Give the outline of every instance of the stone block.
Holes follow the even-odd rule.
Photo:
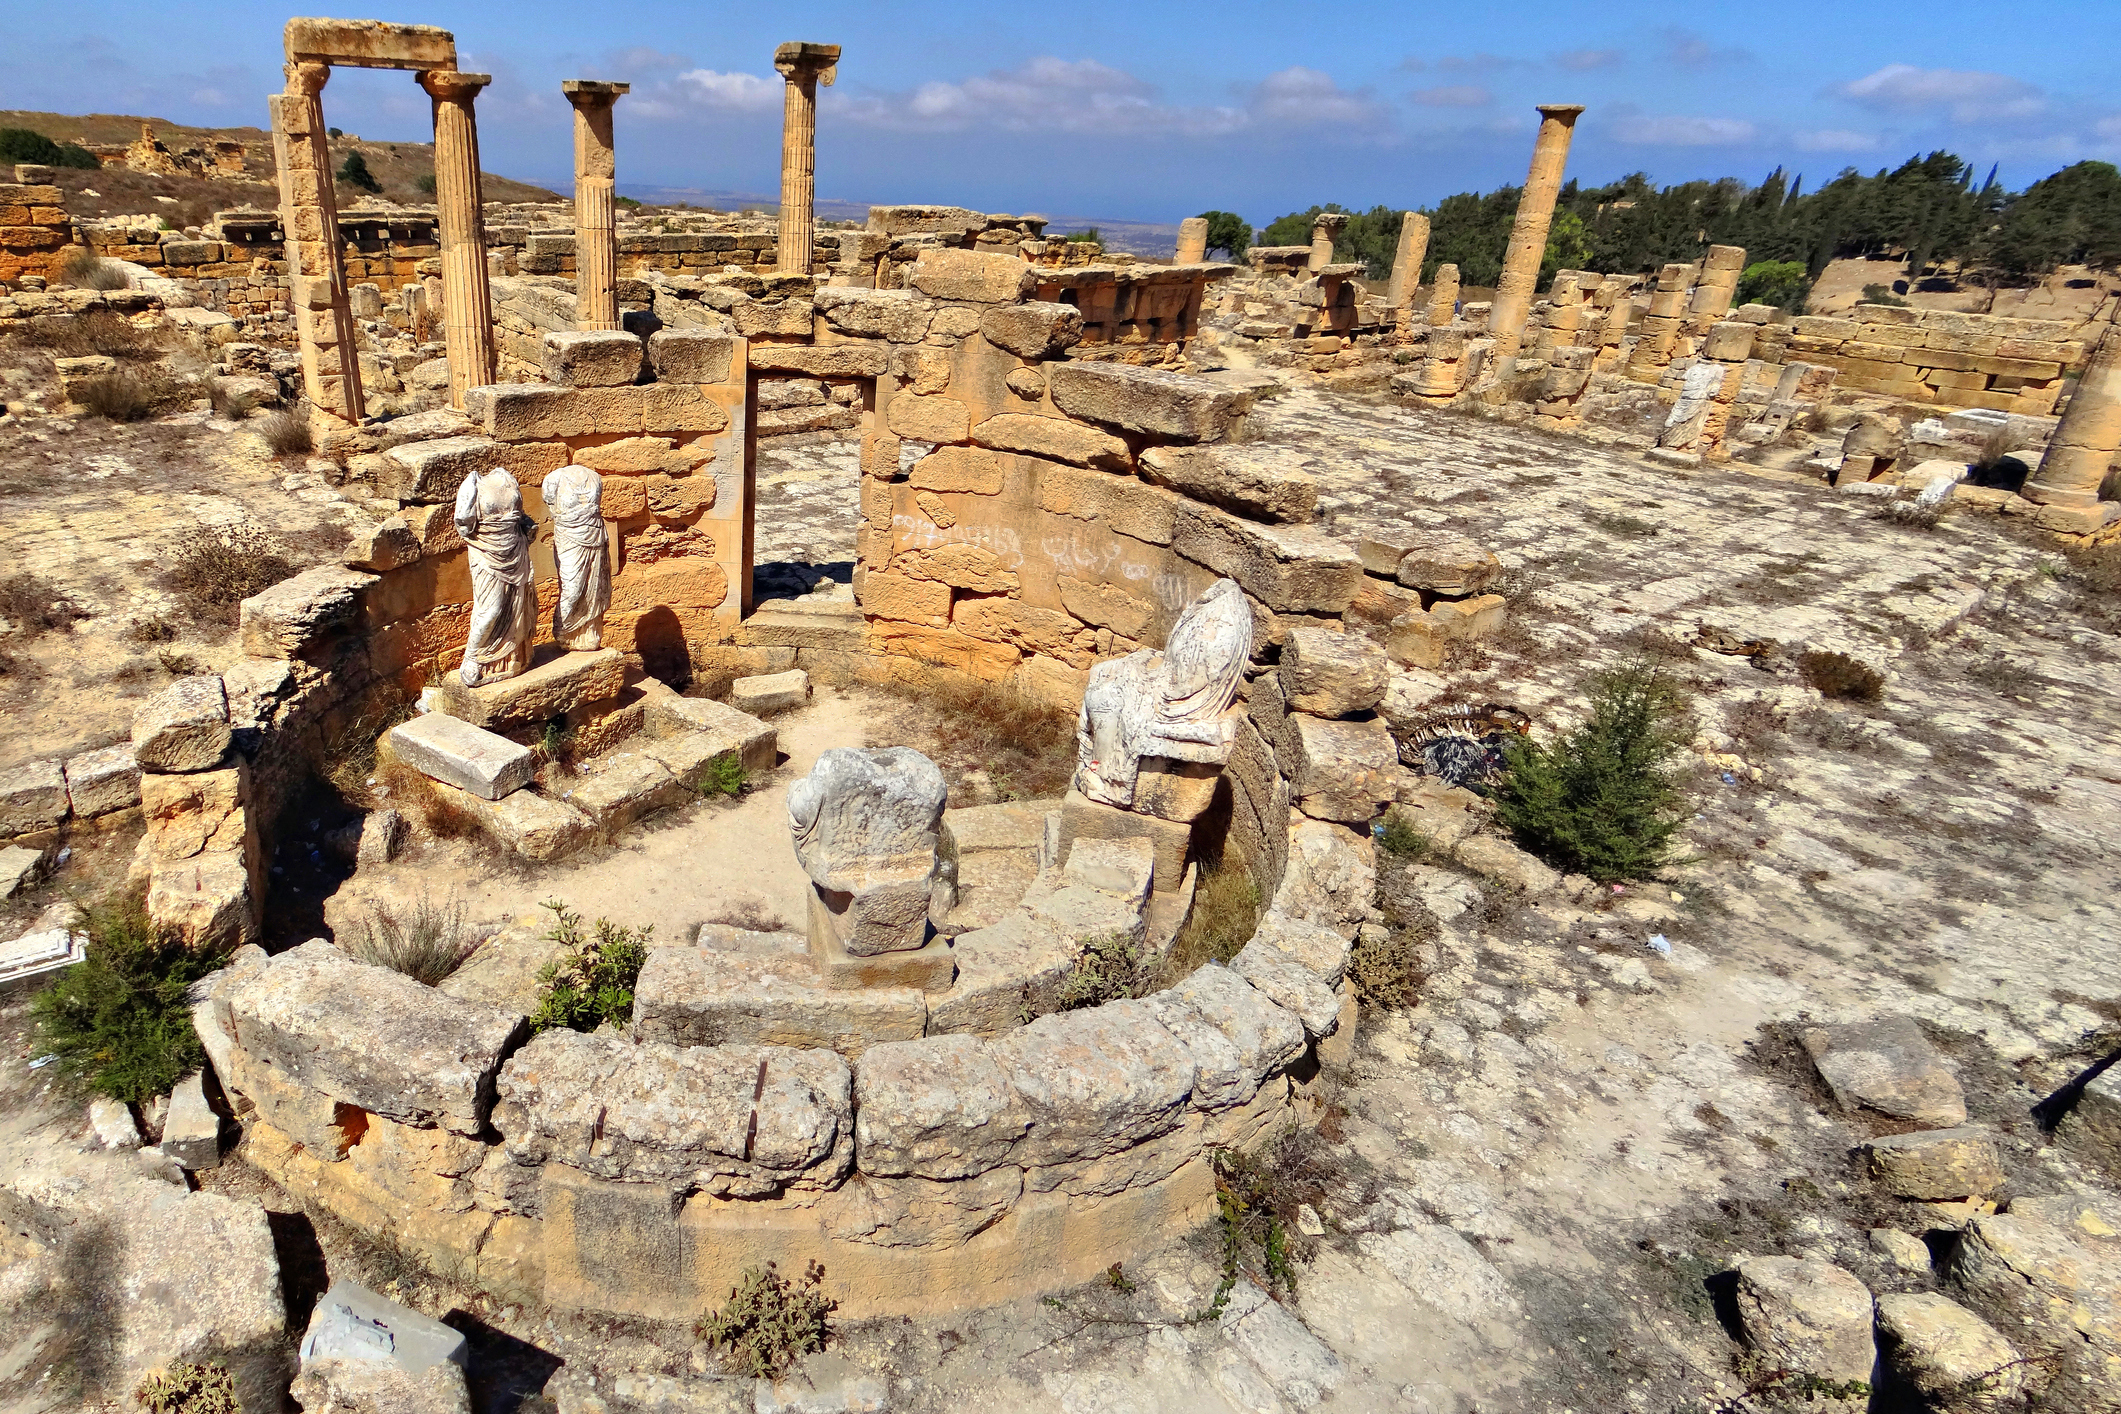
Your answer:
[[[485,435],[466,435],[404,443],[383,453],[376,467],[375,483],[377,495],[413,504],[446,506],[453,502],[466,475],[481,475],[497,467],[506,467],[521,480],[524,469],[519,464],[520,448],[506,446]],[[448,540],[461,545],[453,524],[445,518]]]
[[[258,899],[252,876],[254,861],[243,849],[208,850],[182,859],[155,861],[145,901],[150,920],[196,949],[231,946],[254,940],[258,927]]]
[[[1053,403],[1068,415],[1174,441],[1189,443],[1221,440],[1232,431],[1249,402],[1242,390],[1214,380],[1126,364],[1069,362],[1053,365],[1046,370]]]
[[[1302,523],[1313,519],[1318,498],[1318,483],[1313,468],[1317,458],[1299,448],[1262,444],[1240,443],[1208,446],[1158,446],[1145,449],[1139,459],[1144,479],[1250,518],[1282,523]]]
[[[468,688],[456,673],[445,673],[436,684],[435,704],[437,711],[476,727],[498,732],[539,725],[617,697],[625,684],[625,656],[614,647],[584,651],[545,650],[551,654],[516,676]]]
[[[316,60],[342,66],[454,71],[457,61],[453,37],[448,30],[430,26],[395,24],[371,20],[300,18],[288,20],[283,33],[288,61]]]
[[[179,681],[147,701],[133,713],[132,750],[137,763],[147,772],[177,773],[210,770],[220,763],[232,740],[226,693],[222,679],[216,675],[198,675]],[[57,763],[48,763],[56,782],[62,814],[64,806],[64,783]]]
[[[987,1045],[1030,1120],[1026,1133],[1011,1149],[1011,1160],[1030,1166],[1068,1163],[1111,1155],[1176,1129],[1185,1117],[1196,1071],[1191,1055],[1171,1032],[1158,1023],[1149,1002],[1124,1000],[1089,1009],[1045,1016]]]
[[[1872,1021],[1805,1029],[1800,1038],[1819,1072],[1844,1109],[1866,1108],[1897,1118],[1935,1126],[1963,1126],[1967,1116],[1963,1093],[1958,1081],[1915,1024],[1907,1017],[1886,1017]]]
[[[955,960],[948,941],[937,936],[914,948],[867,954],[850,953],[838,938],[835,924],[820,921],[820,890],[812,889],[808,930],[811,958],[823,986],[830,989],[910,987],[931,994],[949,989],[955,973]]]
[[[1083,335],[1083,315],[1077,307],[1067,304],[1030,301],[989,310],[982,316],[979,327],[981,335],[988,343],[1028,360],[1041,360],[1053,357],[1079,343]]]
[[[142,771],[131,747],[122,744],[76,755],[65,762],[64,775],[69,804],[74,817],[84,819],[96,817],[139,804]]]
[[[220,1142],[220,1118],[210,1107],[205,1093],[203,1072],[194,1071],[176,1084],[171,1093],[160,1145],[163,1151],[186,1169],[195,1171],[217,1167],[221,1161]]]
[[[1560,886],[1561,877],[1557,872],[1508,841],[1489,835],[1471,835],[1460,840],[1452,849],[1453,857],[1477,874],[1529,895],[1537,896],[1549,892]]]
[[[1301,628],[1290,631],[1283,646],[1278,678],[1288,710],[1331,718],[1349,717],[1373,710],[1383,698],[1389,664],[1385,652],[1365,635],[1319,628]]]
[[[1251,596],[1274,612],[1342,613],[1353,599],[1363,579],[1362,563],[1348,546],[1308,526],[1271,526],[1252,523],[1212,508],[1182,502],[1176,517],[1172,548],[1183,557],[1211,571],[1234,580]]]
[[[474,816],[489,837],[529,860],[544,862],[561,857],[588,843],[596,831],[593,823],[585,813],[533,790],[518,789],[494,801],[437,781],[434,787]]]
[[[1290,714],[1285,742],[1291,753],[1287,765],[1293,804],[1312,818],[1366,826],[1394,796],[1397,752],[1388,727],[1380,717],[1362,721],[1327,720],[1303,713]]]
[[[935,306],[911,291],[829,287],[817,291],[812,304],[832,331],[856,338],[881,338],[895,344],[916,344],[927,335],[935,313]]]
[[[909,986],[851,989],[828,989],[798,939],[796,952],[759,956],[703,947],[653,948],[636,987],[634,1033],[639,1039],[683,1046],[738,1045],[822,1046],[853,1058],[876,1044],[914,1039],[924,1034],[928,1010],[924,992]]]
[[[1250,1099],[1264,1077],[1277,1072],[1304,1052],[1306,1035],[1300,1018],[1275,1003],[1232,970],[1212,961],[1170,988],[1147,999],[1160,1022],[1183,1040],[1202,1065],[1203,1075],[1221,1071],[1218,1101],[1227,1104]],[[1197,1026],[1215,1034],[1231,1051],[1218,1058],[1215,1042],[1192,1033]]]
[[[2063,1141],[2103,1162],[2112,1170],[2121,1171],[2121,1065],[2111,1065],[2085,1081],[2074,1102],[2057,1127],[2058,1135]]]
[[[1036,289],[1037,271],[1017,255],[991,254],[959,249],[930,249],[919,252],[906,276],[908,285],[934,298],[988,304],[1006,304],[1025,299]]]
[[[902,393],[891,399],[887,406],[886,422],[893,433],[912,440],[934,443],[961,443],[970,439],[970,408],[959,400],[943,395],[920,396]]]
[[[2027,1386],[2027,1369],[2018,1350],[1985,1321],[1946,1297],[1930,1293],[1881,1293],[1876,1300],[1877,1341],[1883,1364],[1892,1373],[1893,1384],[1911,1391],[1928,1406],[1948,1414],[1974,1414],[2017,1407]]]
[[[870,867],[857,888],[840,891],[813,884],[808,910],[808,931],[815,948],[840,950],[854,957],[917,950],[927,942],[934,886],[932,858],[896,869]]]
[[[826,345],[754,343],[747,350],[747,363],[756,371],[801,375],[816,378],[875,378],[885,373],[890,353],[890,345],[880,343],[843,343]]]
[[[1138,905],[1145,903],[1154,878],[1155,848],[1145,835],[1115,839],[1080,839],[1070,849],[1062,875],[1067,882],[1111,894]]]
[[[650,335],[647,341],[648,358],[658,382],[689,384],[718,384],[730,381],[737,340],[732,335],[706,329],[686,328],[664,328]]]
[[[1189,824],[1203,814],[1213,802],[1222,771],[1220,765],[1175,760],[1163,757],[1142,757],[1139,761],[1132,811],[1166,821]]]
[[[0,771],[0,835],[21,835],[54,828],[66,820],[69,813],[67,790],[62,765],[56,761],[41,761]],[[211,681],[218,690],[220,679],[211,677]],[[223,737],[227,733],[224,718]]]
[[[1872,1139],[1864,1148],[1866,1169],[1872,1179],[1893,1196],[1929,1201],[1987,1197],[2002,1186],[2005,1176],[1995,1135],[1988,1130],[1961,1126]]]
[[[1490,551],[1461,535],[1417,530],[1367,536],[1358,542],[1358,554],[1366,571],[1410,587],[1448,596],[1479,595],[1502,572],[1500,562]]]
[[[1072,788],[1063,800],[1060,816],[1059,862],[1063,867],[1077,840],[1108,840],[1144,837],[1151,842],[1154,858],[1152,886],[1158,893],[1176,890],[1183,879],[1192,832],[1189,823],[1161,819],[1091,801]]]
[[[1032,1114],[1016,1093],[993,1046],[969,1035],[941,1035],[879,1046],[864,1054],[855,1078],[856,1148],[861,1172],[881,1176],[915,1175],[940,1180],[964,1179],[1015,1159],[1012,1150],[1031,1127]]]
[[[558,1164],[611,1183],[661,1185],[667,1212],[672,1190],[695,1186],[723,1196],[767,1196],[791,1181],[836,1182],[852,1159],[851,1073],[843,1058],[825,1050],[762,1046],[689,1047],[560,1029],[541,1033],[508,1060],[497,1079],[493,1124],[516,1163],[547,1165],[549,1225],[550,1171]]]
[[[243,601],[240,607],[241,642],[245,653],[255,658],[294,659],[326,637],[351,627],[358,614],[363,594],[378,576],[336,565],[320,565],[304,571]]]
[[[141,1148],[144,1139],[128,1105],[124,1103],[99,1096],[91,1100],[89,1107],[90,1126],[98,1144],[107,1149],[128,1150]]]
[[[1862,1282],[1844,1270],[1822,1261],[1776,1256],[1746,1258],[1737,1267],[1736,1302],[1744,1340],[1778,1368],[1840,1382],[1869,1382],[1874,1365],[1872,1296]]]
[[[637,382],[643,369],[644,351],[640,337],[620,330],[573,330],[546,333],[542,339],[541,362],[547,380],[566,386],[607,388],[630,386]]]
[[[738,711],[756,717],[807,706],[812,690],[807,673],[799,668],[779,673],[738,678],[731,684],[729,705]]]
[[[1018,413],[1006,413],[987,418],[971,430],[972,439],[982,446],[1047,458],[1080,466],[1116,470],[1127,470],[1132,456],[1124,440],[1098,429],[1066,419]]]
[[[0,849],[0,898],[11,898],[38,885],[48,876],[54,856],[51,850],[9,846]],[[63,939],[66,930],[59,928],[58,932]]]
[[[1059,992],[1081,952],[1081,941],[1058,931],[1048,921],[1014,909],[992,925],[960,934],[953,942],[957,976],[947,992],[931,997],[928,1030],[933,1035],[963,1033],[993,1037],[1022,1024],[1027,1008],[1034,1016],[1059,1009]]]
[[[394,727],[387,736],[393,756],[432,777],[486,801],[498,801],[528,782],[535,764],[532,750],[443,712],[430,712]]]
[[[659,756],[645,751],[625,750],[605,753],[585,764],[574,778],[558,785],[553,793],[559,802],[585,815],[598,832],[608,837],[646,815],[693,799],[693,791],[676,777]]]
[[[469,1360],[468,1344],[463,1334],[437,1320],[387,1299],[348,1279],[336,1278],[315,1306],[298,1353],[305,1367],[312,1361],[337,1360],[385,1363],[410,1374],[417,1374],[441,1363],[462,1368]]]
[[[439,1125],[458,1135],[477,1136],[484,1127],[499,1063],[518,1036],[520,1016],[448,996],[397,972],[359,962],[324,941],[314,940],[280,955],[230,988],[227,1001],[237,1045],[255,1059],[279,1069],[298,1084],[411,1126]]]
[[[1260,917],[1249,947],[1269,948],[1312,972],[1329,988],[1337,988],[1344,977],[1352,945],[1351,940],[1336,930],[1271,910]]]
[[[643,682],[647,729],[651,737],[675,739],[705,733],[724,743],[717,750],[734,750],[748,773],[759,774],[773,767],[777,759],[777,729],[731,706],[708,699],[681,696],[653,678]]]

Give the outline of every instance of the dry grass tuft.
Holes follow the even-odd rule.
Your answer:
[[[110,291],[128,288],[129,279],[125,271],[116,264],[85,248],[68,258],[61,268],[60,277],[67,283],[77,288],[100,291]]]
[[[375,694],[353,714],[325,732],[319,752],[319,772],[346,802],[364,810],[376,808],[379,802],[370,781],[377,776],[378,742],[387,731],[412,716],[412,703],[395,689],[387,688]]]
[[[1210,961],[1227,962],[1241,950],[1254,934],[1262,906],[1260,891],[1244,861],[1234,850],[1227,850],[1214,860],[1202,862],[1191,911],[1166,956],[1160,985],[1167,986],[1186,977]]]
[[[168,385],[132,372],[122,371],[89,379],[74,387],[74,399],[92,416],[98,416],[114,422],[133,422],[145,419],[173,395]]]
[[[378,788],[375,794],[405,812],[434,839],[475,839],[483,836],[483,827],[477,815],[447,794],[430,778],[415,768],[398,761],[385,761],[378,766],[375,773]]]
[[[358,934],[349,940],[349,951],[366,962],[392,970],[434,987],[456,970],[474,951],[478,943],[467,936],[463,904],[453,895],[440,903],[423,890],[419,897],[402,907],[392,902],[380,902],[367,909]]]
[[[946,766],[987,772],[1001,800],[1036,799],[1062,795],[1067,789],[1077,765],[1074,712],[1039,701],[1011,685],[990,683],[951,674],[937,674],[933,681],[892,690],[934,714],[936,744]]]
[[[165,585],[200,620],[233,622],[240,602],[296,574],[299,568],[287,558],[278,542],[253,525],[199,528],[186,534],[179,542],[165,572]]]
[[[76,619],[84,617],[80,610],[64,593],[47,581],[34,574],[20,573],[0,579],[0,617],[9,621],[22,638],[32,638],[47,632],[68,632]]]
[[[1861,661],[1839,652],[1813,649],[1805,651],[1798,660],[1799,673],[1807,684],[1829,699],[1875,702],[1881,697],[1885,679],[1879,672]]]
[[[299,454],[307,454],[313,450],[314,442],[308,420],[298,411],[283,411],[266,418],[260,429],[270,450],[277,457]]]

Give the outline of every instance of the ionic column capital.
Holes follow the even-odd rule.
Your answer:
[[[468,106],[492,80],[491,74],[466,73],[452,70],[425,70],[417,73],[416,78],[421,87],[434,99]]]
[[[790,83],[798,83],[811,80],[828,87],[834,84],[836,77],[836,66],[841,54],[841,46],[803,42],[787,42],[777,47],[773,65]]]

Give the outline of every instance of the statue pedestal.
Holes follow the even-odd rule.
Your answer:
[[[1154,861],[1151,891],[1161,894],[1179,889],[1184,876],[1192,830],[1191,823],[1168,820],[1094,802],[1072,788],[1062,802],[1059,858],[1054,863],[1063,867],[1077,839],[1122,839],[1140,837],[1150,840]]]
[[[830,991],[882,987],[910,987],[929,992],[947,991],[955,977],[955,960],[949,941],[937,935],[914,949],[858,955],[848,952],[840,935],[846,929],[845,917],[830,907],[819,888],[811,886],[807,924],[810,952],[823,986]],[[921,916],[921,928],[927,928],[925,904]]]
[[[496,733],[540,725],[618,696],[625,685],[625,657],[615,647],[576,653],[548,646],[539,650],[540,660],[522,674],[467,688],[453,670],[442,675],[434,699],[436,710]]]

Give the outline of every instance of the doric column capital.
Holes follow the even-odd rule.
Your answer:
[[[777,46],[773,65],[789,82],[800,82],[808,78],[829,87],[835,82],[837,63],[841,55],[841,46],[803,42],[788,42]]]
[[[1557,120],[1572,125],[1575,120],[1585,109],[1585,105],[1563,104],[1536,104],[1536,110],[1546,118]]]
[[[469,105],[493,79],[489,74],[466,73],[452,70],[424,70],[416,75],[418,83],[430,96],[439,101]]]
[[[329,81],[332,67],[327,63],[316,61],[290,61],[284,67],[287,94],[308,97],[314,97],[320,93]]]
[[[1314,233],[1321,231],[1336,234],[1348,225],[1351,216],[1345,213],[1321,212],[1313,218],[1313,227]]]
[[[630,92],[630,83],[577,79],[562,81],[562,92],[576,109],[588,111],[612,106],[617,98]]]

